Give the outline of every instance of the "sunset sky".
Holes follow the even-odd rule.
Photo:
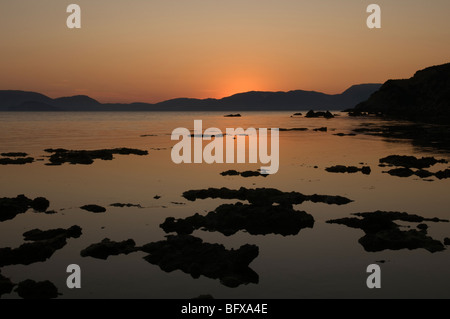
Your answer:
[[[383,82],[390,78],[403,78],[412,76],[415,71],[428,66],[450,62],[450,0],[380,0],[374,1],[352,0],[318,0],[314,1],[290,0],[127,0],[53,0],[10,0],[0,2],[0,90],[10,89],[35,91],[54,97],[86,94],[102,102],[156,102],[176,97],[219,98],[235,93],[253,90],[284,91],[300,89],[321,91],[327,93],[340,93],[353,84]],[[382,29],[371,30],[366,27],[366,7],[371,3],[380,4],[382,11]],[[72,3],[80,4],[82,11],[82,28],[77,30],[66,28],[66,7]]]

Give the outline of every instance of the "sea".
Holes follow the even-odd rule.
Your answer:
[[[424,248],[366,251],[358,240],[365,235],[363,230],[326,222],[333,219],[353,217],[355,213],[382,211],[404,212],[429,218],[450,219],[449,179],[392,176],[385,172],[392,168],[379,166],[381,158],[391,155],[406,155],[450,160],[450,152],[431,146],[420,146],[410,140],[355,133],[355,129],[386,125],[401,125],[407,123],[374,117],[349,117],[346,113],[332,112],[337,115],[331,119],[294,116],[292,112],[241,112],[241,117],[225,117],[223,112],[1,112],[0,117],[0,152],[26,152],[37,161],[23,165],[0,165],[0,197],[15,197],[22,194],[30,198],[45,197],[56,214],[39,213],[30,209],[25,213],[0,223],[0,248],[16,248],[25,243],[23,233],[33,229],[47,230],[78,225],[83,229],[80,238],[69,238],[66,245],[44,262],[3,266],[0,273],[15,283],[28,279],[39,281],[49,280],[57,287],[61,298],[72,299],[84,298],[187,299],[210,294],[213,298],[256,299],[377,298],[450,298],[450,249],[432,253]],[[314,227],[301,229],[298,234],[286,235],[277,234],[253,235],[244,230],[228,235],[199,228],[191,234],[206,243],[219,244],[230,250],[248,244],[258,246],[259,254],[248,266],[258,275],[258,281],[231,287],[223,284],[220,279],[191,275],[179,269],[166,271],[144,259],[148,254],[141,251],[109,257],[105,260],[80,255],[81,250],[106,238],[118,242],[133,238],[137,246],[165,240],[168,235],[160,226],[168,217],[185,218],[196,214],[205,215],[223,204],[230,204],[246,200],[211,198],[189,201],[182,196],[185,191],[222,187],[237,189],[273,188],[285,192],[340,196],[352,199],[347,205],[337,205],[307,201],[293,206],[295,210],[306,212],[314,217]],[[252,177],[223,176],[219,173],[229,170],[245,171],[261,169],[262,163],[174,163],[171,156],[172,148],[179,141],[170,139],[175,128],[194,130],[194,120],[202,120],[203,129],[214,127],[224,132],[228,128],[307,128],[307,130],[280,130],[279,135],[279,168],[276,174]],[[50,154],[44,149],[93,150],[123,147],[147,150],[149,155],[115,155],[113,160],[96,159],[91,165],[74,164],[48,165]],[[427,235],[442,242],[450,235],[450,223],[429,221]],[[324,169],[336,165],[369,166],[372,173],[330,173]],[[81,288],[70,289],[66,283],[68,276],[67,267],[72,264],[79,265],[81,270]],[[372,264],[379,264],[381,288],[369,288],[366,281],[371,274],[367,269]],[[106,207],[106,213],[92,213],[79,208],[87,203]],[[402,230],[416,229],[418,223],[400,222]],[[433,172],[449,168],[449,164],[439,163],[428,169]],[[130,203],[141,207],[111,207],[111,203]],[[20,298],[16,292],[0,296],[5,299]],[[203,147],[211,141],[203,140]]]

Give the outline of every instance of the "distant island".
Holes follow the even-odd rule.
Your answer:
[[[399,80],[389,80],[382,85],[380,89],[376,92],[366,101],[360,103],[353,109],[349,110],[351,115],[360,115],[364,113],[375,113],[393,118],[432,123],[450,124],[450,63],[434,66],[416,72],[412,78]]]
[[[101,103],[87,96],[82,95],[57,98],[53,99],[40,93],[32,92],[8,90],[0,90],[0,111],[278,111],[315,110],[339,110],[347,108],[352,108],[359,103],[366,100],[381,87],[381,84],[361,84],[352,86],[340,94],[331,95],[319,92],[299,90],[284,92],[271,92],[253,91],[234,95],[220,99],[203,99],[181,98],[173,99],[153,104],[145,103],[116,104],[112,103]]]

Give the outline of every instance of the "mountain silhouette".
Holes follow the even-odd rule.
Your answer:
[[[240,111],[307,110],[340,109],[353,107],[358,103],[365,100],[374,92],[380,88],[381,84],[360,84],[351,87],[342,93],[331,95],[319,92],[299,90],[284,92],[270,92],[254,91],[236,94],[220,99],[207,99],[177,98],[153,104],[143,103],[118,104],[114,103],[101,103],[87,96],[81,95],[69,97],[64,97],[53,99],[39,93],[22,91],[0,91],[0,111],[216,111]]]
[[[357,113],[364,112],[368,112],[381,113],[389,117],[418,121],[434,123],[443,123],[450,124],[450,63],[434,66],[416,72],[411,79],[389,80],[383,84],[379,90],[372,94],[368,100],[358,104],[353,110]]]

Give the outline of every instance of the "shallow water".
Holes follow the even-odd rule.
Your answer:
[[[381,119],[350,118],[343,114],[331,120],[294,117],[289,112],[242,113],[242,118],[224,118],[221,112],[191,112],[183,114],[167,112],[143,113],[0,113],[0,153],[20,151],[45,160],[23,165],[0,165],[1,197],[14,197],[22,193],[31,198],[42,196],[50,200],[50,209],[58,211],[56,215],[36,214],[32,210],[0,223],[0,247],[19,247],[23,242],[22,233],[33,228],[48,229],[80,225],[83,233],[80,238],[71,239],[46,262],[1,267],[2,274],[16,283],[26,279],[52,281],[63,295],[59,298],[192,298],[202,294],[209,294],[218,298],[450,298],[449,250],[431,253],[425,249],[367,252],[358,242],[364,231],[324,222],[331,219],[347,217],[356,212],[399,211],[429,217],[450,218],[448,190],[450,179],[426,181],[417,177],[401,178],[382,173],[389,168],[378,167],[378,159],[390,155],[433,156],[450,160],[450,154],[430,148],[419,148],[404,140],[390,140],[381,137],[362,135],[338,137],[334,133],[347,133],[368,123],[383,124]],[[231,189],[271,187],[288,192],[346,196],[354,201],[342,206],[308,202],[293,207],[313,215],[315,222],[314,227],[303,229],[295,236],[267,235],[252,235],[241,231],[231,236],[199,230],[192,234],[210,243],[220,243],[231,249],[248,243],[259,246],[259,256],[249,265],[259,276],[259,283],[228,288],[216,280],[204,277],[195,279],[179,270],[168,273],[144,260],[145,253],[138,252],[128,255],[110,256],[106,261],[80,256],[80,250],[107,237],[116,242],[131,238],[139,245],[162,240],[166,234],[159,226],[167,217],[184,218],[195,213],[205,214],[223,203],[234,203],[238,200],[209,199],[192,202],[181,197],[184,190],[227,187]],[[262,164],[174,164],[171,159],[171,147],[177,142],[170,139],[171,131],[179,126],[192,130],[195,119],[203,119],[203,128],[281,128],[307,127],[308,131],[280,132],[280,168],[276,174],[265,177],[220,176],[220,172],[230,169],[241,171],[258,169]],[[92,165],[76,165],[46,166],[48,154],[43,149],[60,147],[73,150],[125,147],[149,150],[149,156],[117,155],[113,161],[96,160]],[[388,261],[382,264],[382,289],[371,290],[366,287],[366,266],[380,260]],[[324,168],[335,165],[361,165],[371,166],[371,175],[327,173]],[[66,286],[66,266],[77,263],[82,268],[82,288],[70,290]],[[429,223],[428,235],[440,241],[450,236],[450,223]],[[78,208],[86,204],[97,204],[108,208],[105,214],[94,214]],[[108,205],[115,202],[139,204],[145,208],[115,208]],[[437,164],[430,171],[448,168],[449,164]],[[311,129],[327,126],[328,132],[316,132]],[[17,294],[13,293],[2,298],[18,298]]]

